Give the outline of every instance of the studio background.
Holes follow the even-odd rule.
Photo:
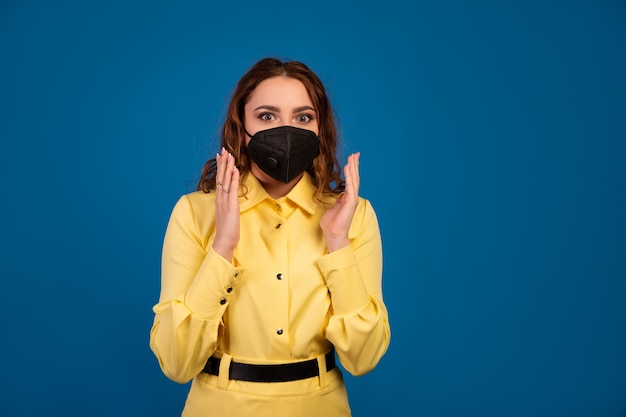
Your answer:
[[[315,2],[15,1],[0,1],[0,336],[0,414],[4,416],[178,416],[189,386],[172,383],[162,374],[147,342],[159,291],[161,244],[171,209],[180,195],[194,190],[203,162],[217,151],[218,133],[232,87],[251,64],[265,56],[302,60],[322,78],[334,103],[344,141],[342,161],[349,152],[361,151],[361,195],[371,200],[378,215],[384,243],[384,293],[392,330],[391,347],[376,369],[361,378],[346,376],[354,416],[488,417],[493,416],[626,416],[626,3],[622,1],[569,1]]]

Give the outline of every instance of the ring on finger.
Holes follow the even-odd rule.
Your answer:
[[[229,192],[229,190],[225,188],[222,189],[223,192],[228,194]]]

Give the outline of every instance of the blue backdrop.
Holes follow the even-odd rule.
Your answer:
[[[339,1],[298,2],[30,1],[0,2],[0,209],[1,343],[0,414],[4,416],[177,416],[189,387],[171,382],[162,374],[147,342],[159,291],[161,243],[170,212],[179,195],[193,190],[204,160],[217,151],[217,135],[231,88],[254,61],[268,55],[305,61],[325,82],[340,118],[344,153],[362,151],[362,195],[370,199],[379,216],[384,246],[384,290],[392,327],[392,343],[377,369],[362,378],[346,377],[355,416],[535,416],[625,416],[626,412],[626,5],[625,1],[473,1],[344,3]]]

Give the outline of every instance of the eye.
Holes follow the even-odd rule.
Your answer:
[[[305,113],[297,116],[296,119],[299,123],[307,123],[313,120],[313,116],[311,114]]]
[[[275,119],[275,118],[274,114],[267,112],[262,112],[264,113],[260,113],[257,117],[262,120],[266,121],[270,121]]]

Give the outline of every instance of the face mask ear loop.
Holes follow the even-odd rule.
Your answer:
[[[243,129],[246,134],[247,135],[251,138],[254,136],[250,134],[249,133],[245,127],[244,125]]]
[[[244,139],[242,144],[242,148],[247,154],[247,146]],[[245,127],[244,125],[243,127],[244,133],[250,137],[251,138],[254,136],[250,134]]]

